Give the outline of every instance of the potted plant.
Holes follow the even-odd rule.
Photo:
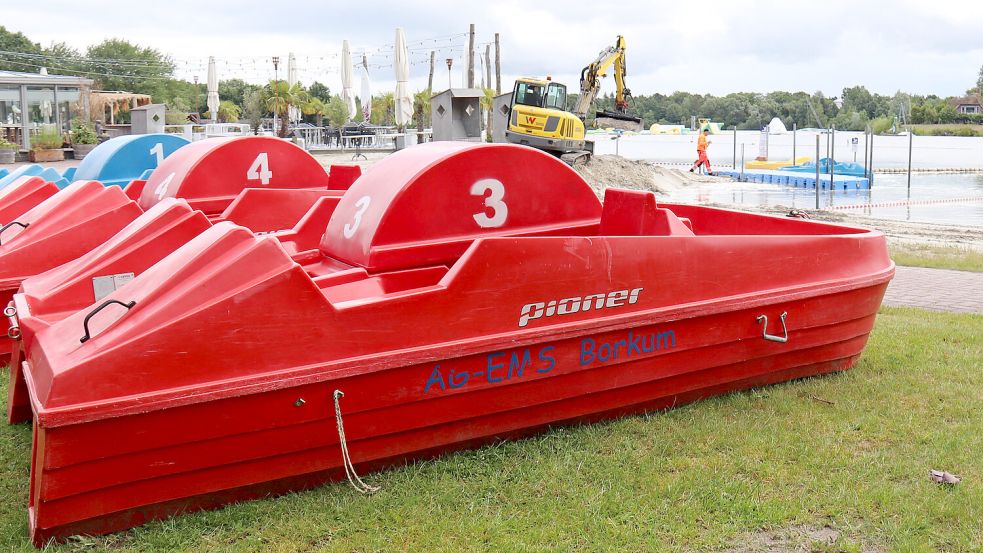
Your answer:
[[[31,148],[28,159],[32,162],[45,162],[60,161],[64,159],[64,151],[62,150],[63,138],[61,134],[53,127],[46,127],[37,135],[31,138]]]
[[[89,123],[77,122],[73,127],[70,133],[70,138],[75,160],[81,160],[95,148],[98,143],[98,137],[93,126]]]
[[[14,162],[16,153],[19,148],[17,144],[9,142],[5,138],[0,138],[0,164],[10,164]]]

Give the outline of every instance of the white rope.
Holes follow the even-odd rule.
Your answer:
[[[335,390],[333,395],[334,399],[335,412],[340,444],[346,476],[350,484],[360,493],[370,495],[380,490],[380,487],[372,486],[365,483],[357,474],[351,460],[347,445],[341,411],[340,404],[340,399],[345,394],[339,390]]]

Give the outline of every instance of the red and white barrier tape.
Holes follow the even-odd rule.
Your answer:
[[[903,200],[891,202],[872,203],[832,206],[828,209],[835,210],[842,210],[871,208],[902,207],[916,205],[921,205],[983,201],[983,195],[955,198],[928,200]]]

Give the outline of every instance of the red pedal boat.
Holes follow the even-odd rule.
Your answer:
[[[882,233],[852,227],[695,206],[658,204],[650,193],[608,189],[603,207],[586,183],[558,159],[522,146],[436,143],[409,148],[386,158],[353,185],[334,209],[317,253],[297,263],[276,239],[227,222],[215,224],[105,298],[33,332],[22,367],[35,419],[29,513],[31,538],[38,545],[78,533],[107,533],[178,513],[311,486],[347,476],[362,487],[355,474],[495,440],[524,436],[552,425],[599,420],[671,406],[730,391],[850,368],[861,354],[893,270]],[[21,293],[14,298],[20,316],[31,312]]]
[[[315,159],[303,150],[283,140],[267,137],[210,138],[181,148],[165,159],[147,181],[133,181],[124,189],[117,186],[104,187],[99,181],[77,181],[60,192],[38,178],[25,178],[0,191],[0,213],[9,213],[11,218],[0,226],[0,306],[5,307],[25,279],[74,260],[108,241],[141,216],[145,210],[168,198],[184,198],[192,209],[201,210],[210,221],[231,220],[257,231],[271,232],[289,230],[324,196],[340,197],[351,181],[358,177],[358,169],[338,168],[337,174],[329,176]],[[0,365],[6,361],[11,352],[9,340],[0,342]],[[181,243],[167,242],[173,250]]]

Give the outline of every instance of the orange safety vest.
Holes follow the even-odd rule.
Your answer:
[[[706,135],[701,133],[698,138],[697,149],[698,152],[702,151],[704,152],[707,150],[708,142]]]

